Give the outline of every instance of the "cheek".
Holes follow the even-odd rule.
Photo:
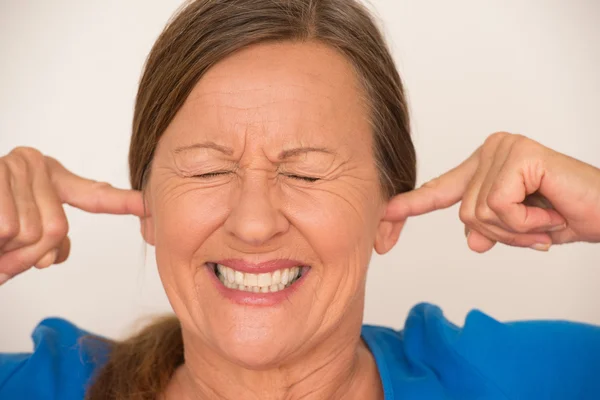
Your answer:
[[[375,235],[374,213],[368,197],[358,190],[340,190],[343,188],[332,188],[328,190],[313,190],[300,194],[287,193],[288,214],[293,217],[293,223],[308,241],[324,264],[343,264],[347,267],[354,267],[359,269],[366,266],[370,257]]]
[[[228,195],[227,190],[213,190],[208,193],[204,190],[200,190],[189,183],[189,187],[180,186],[167,191],[168,195],[163,196],[156,202],[155,227],[157,261],[166,257],[172,262],[179,262],[192,261],[195,254],[210,235],[221,225],[229,212],[227,199]]]

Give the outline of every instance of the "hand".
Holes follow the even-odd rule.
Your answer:
[[[131,214],[144,217],[143,199],[140,192],[113,188],[108,184],[81,178],[68,171],[57,161],[32,148],[19,147],[0,159],[0,284],[33,266],[44,268],[66,260],[70,250],[70,242],[67,236],[68,224],[63,207],[63,203],[94,213]]]
[[[600,242],[600,169],[557,152],[523,136],[504,133],[495,133],[465,161],[457,167],[417,189],[397,196],[391,200],[387,210],[387,218],[399,220],[449,207],[462,200],[459,216],[465,226],[469,248],[477,252],[489,251],[497,241],[512,246],[529,247],[539,250],[548,250],[551,245],[579,241]]]

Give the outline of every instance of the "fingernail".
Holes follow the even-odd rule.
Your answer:
[[[538,251],[542,251],[547,252],[551,246],[551,244],[543,243],[537,243],[531,246],[531,248]]]
[[[566,226],[566,222],[565,224],[563,224],[551,227],[548,230],[548,232],[554,232],[559,231],[565,229],[567,225]]]
[[[10,276],[8,274],[0,273],[0,285],[4,284],[6,282],[10,279]]]

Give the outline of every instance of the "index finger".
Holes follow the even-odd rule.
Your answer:
[[[409,192],[400,194],[392,198],[386,209],[386,218],[394,220],[404,220],[412,216],[417,216],[441,209],[449,208],[461,200],[479,165],[479,149],[468,158],[461,164],[442,175]]]
[[[114,188],[108,183],[95,181],[81,177],[69,171],[56,160],[50,157],[46,157],[50,175],[61,201],[65,203],[85,211],[93,213],[122,214],[129,214],[141,217],[147,216],[147,212],[144,210],[143,197],[141,191]]]

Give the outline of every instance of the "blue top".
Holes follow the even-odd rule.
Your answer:
[[[389,328],[365,325],[362,330],[362,336],[375,357],[382,382],[386,400],[428,400],[445,399],[468,400],[539,400],[600,400],[600,327],[578,323],[555,321],[537,321],[501,323],[478,311],[469,312],[464,328],[459,328],[445,319],[439,307],[428,304],[419,304],[412,309],[401,332]],[[62,319],[46,319],[37,326],[33,333],[34,350],[32,354],[0,354],[0,400],[41,399],[79,400],[84,398],[86,384],[95,370],[105,362],[110,349],[96,346],[92,349],[81,338],[89,333]]]

